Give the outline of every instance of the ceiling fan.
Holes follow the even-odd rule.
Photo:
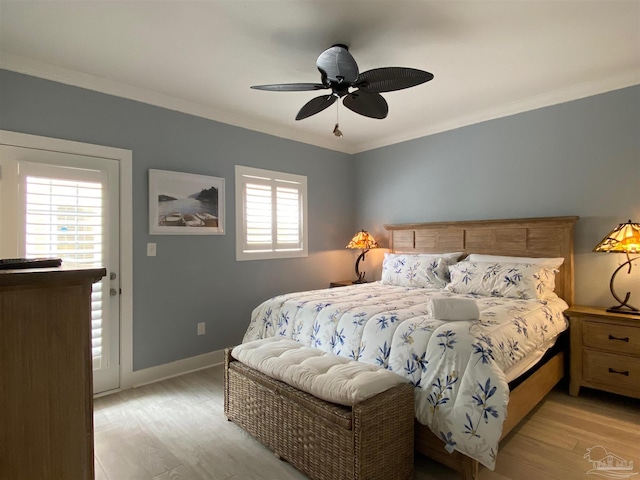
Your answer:
[[[434,75],[428,72],[411,68],[395,67],[377,68],[360,73],[356,61],[349,52],[347,45],[337,44],[321,53],[316,62],[317,67],[321,74],[321,83],[297,83],[262,85],[252,86],[253,89],[272,91],[313,91],[330,89],[332,93],[313,98],[302,107],[296,116],[296,120],[302,120],[318,113],[335,103],[339,98],[343,98],[343,105],[354,112],[371,118],[382,119],[388,115],[388,103],[379,93],[399,90],[419,85],[433,79]]]

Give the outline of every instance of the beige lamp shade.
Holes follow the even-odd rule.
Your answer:
[[[628,253],[640,253],[640,224],[629,221],[619,225],[613,230],[594,248],[593,252],[605,252]]]
[[[374,248],[379,248],[379,246],[373,237],[367,231],[361,230],[351,240],[345,248],[357,249],[361,249],[366,250]]]

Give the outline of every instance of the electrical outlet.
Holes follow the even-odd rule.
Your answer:
[[[147,256],[156,256],[156,251],[157,253],[156,247],[156,243],[147,243]]]
[[[201,322],[197,324],[197,335],[204,335],[206,332],[206,326],[205,322]]]

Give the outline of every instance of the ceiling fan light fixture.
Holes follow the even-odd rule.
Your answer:
[[[330,94],[317,97],[306,103],[298,113],[295,120],[301,120],[321,112],[337,100],[342,99],[344,105],[355,113],[371,118],[380,119],[386,118],[388,111],[388,105],[380,93],[388,92],[410,88],[429,81],[434,78],[433,74],[425,71],[412,68],[398,67],[383,67],[361,72],[355,60],[348,50],[347,45],[337,44],[321,53],[316,62],[316,66],[321,75],[321,84],[305,83],[295,83],[251,86],[257,90],[279,91],[331,90]],[[333,133],[341,137],[337,122]]]

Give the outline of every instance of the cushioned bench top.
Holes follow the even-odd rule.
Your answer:
[[[343,405],[352,406],[407,381],[398,375],[382,367],[359,362],[303,345],[291,339],[274,337],[246,343],[235,347],[231,354],[235,359],[252,368],[323,400]]]

